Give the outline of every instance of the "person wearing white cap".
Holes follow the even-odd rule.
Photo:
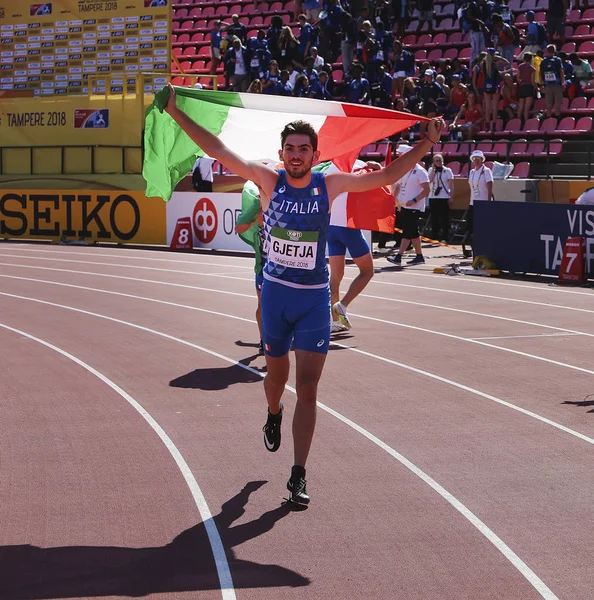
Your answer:
[[[396,266],[401,264],[402,256],[411,242],[416,253],[415,258],[406,263],[413,265],[426,263],[422,253],[421,242],[418,224],[420,214],[425,211],[425,199],[429,193],[430,189],[428,174],[424,167],[418,164],[394,184],[394,194],[400,209],[397,219],[397,227],[402,230],[402,238],[398,252],[388,257],[387,260]],[[412,150],[411,146],[401,143],[397,148],[397,154],[401,156]]]
[[[576,201],[576,204],[581,205],[594,205],[594,187],[588,189],[579,196]]]
[[[484,164],[485,156],[481,150],[476,150],[471,153],[470,158],[472,166],[468,177],[470,189],[470,202],[467,217],[467,235],[470,240],[471,247],[474,228],[473,225],[473,207],[475,202],[493,200],[493,171]]]

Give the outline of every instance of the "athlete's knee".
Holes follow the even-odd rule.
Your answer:
[[[307,404],[313,404],[315,405],[317,397],[318,381],[311,379],[306,379],[301,381],[296,382],[296,387],[297,397],[298,401]]]

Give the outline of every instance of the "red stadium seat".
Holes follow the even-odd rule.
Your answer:
[[[192,64],[192,70],[204,70],[206,67],[206,62],[203,60],[194,60]]]
[[[182,56],[183,50],[181,47],[173,47],[172,50],[172,55],[178,57]]]
[[[332,71],[332,77],[335,83],[338,84],[342,84],[344,79],[344,74],[342,69],[337,69]]]
[[[582,24],[577,26],[572,37],[578,39],[585,37],[589,37],[590,35],[590,25],[586,24]]]
[[[442,7],[441,14],[441,16],[447,16],[454,17],[455,13],[455,6],[453,3],[449,3]]]
[[[460,162],[458,161],[452,161],[448,163],[447,162],[447,167],[449,167],[452,171],[454,175],[454,176],[458,176],[460,171]]]
[[[462,167],[459,173],[459,177],[462,177],[467,178],[469,173],[469,164],[467,161]]]
[[[571,10],[566,19],[566,23],[569,24],[578,24],[583,23],[583,22],[580,9],[573,9],[575,10]]]
[[[249,25],[250,27],[254,27],[263,24],[263,16],[261,15],[255,15],[250,18]]]
[[[492,158],[494,153],[493,152],[493,143],[489,141],[487,142],[481,142],[477,144],[476,149],[482,151],[485,155],[487,157]]]
[[[522,140],[517,140],[512,143],[510,148],[510,152],[509,156],[512,158],[524,157],[527,152],[527,146],[528,148],[527,140],[521,139]]]
[[[459,57],[459,50],[456,48],[449,48],[443,53],[443,58],[453,60]]]
[[[516,164],[512,173],[511,177],[514,178],[525,179],[529,178],[530,174],[530,163],[526,162],[521,162]]]
[[[538,0],[524,0],[522,4],[522,11],[526,11],[530,10],[534,11],[537,9],[538,5]]]
[[[467,63],[469,63],[471,54],[471,51],[470,47],[465,47],[460,50],[458,57],[460,61]]]
[[[427,59],[427,51],[425,50],[417,50],[415,53],[415,61],[423,61]]]
[[[195,7],[191,9],[189,16],[192,18],[198,19],[203,18],[203,13],[201,8],[199,7]]]
[[[432,63],[438,62],[438,61],[442,58],[443,54],[441,49],[434,49],[429,52],[427,59],[427,60]]]
[[[194,22],[193,20],[190,20],[182,22],[181,29],[184,30],[190,30],[194,29]]]
[[[449,156],[453,158],[465,158],[469,157],[475,145],[474,142],[467,141],[469,142],[460,142],[457,149],[452,152],[448,152]],[[448,144],[446,143],[444,146]]]
[[[431,43],[431,47],[443,48],[443,45],[446,43],[447,39],[447,34],[445,33],[437,33],[434,37]]]
[[[229,14],[228,12],[228,8],[226,5],[222,5],[216,8],[215,15],[220,17],[224,17]]]
[[[594,55],[594,41],[585,41],[580,44],[578,51],[578,55],[579,54],[581,58],[587,58]]]
[[[562,45],[561,51],[564,52],[568,54],[572,53],[576,51],[576,44],[573,42],[568,42]]]
[[[197,33],[193,33],[191,38],[191,42],[195,43],[204,41],[205,39],[205,34],[202,32],[195,32]]]
[[[552,155],[556,155],[561,154],[562,150],[563,141],[560,139],[552,139],[549,145],[549,154]]]
[[[184,19],[188,17],[188,9],[186,8],[179,8],[174,10],[173,14],[173,18],[180,20]]]
[[[534,18],[536,22],[545,23],[546,21],[546,13],[541,11],[542,12],[536,12]]]
[[[582,23],[590,23],[590,24],[594,23],[594,8],[589,8],[585,10],[581,20]]]
[[[446,156],[453,155],[457,152],[458,148],[458,143],[456,142],[447,142],[443,144],[442,149],[442,153]]]
[[[207,6],[202,9],[202,17],[216,16],[215,15],[215,10],[214,6]]]
[[[508,122],[504,130],[503,129],[503,134],[508,136],[514,134],[519,131],[521,131],[521,120],[517,118],[511,118]],[[538,119],[530,119],[526,122],[526,126],[524,129],[525,131],[530,121],[536,121],[537,125],[536,129],[538,129]]]
[[[210,56],[211,52],[210,46],[204,46],[200,47],[197,54],[199,55],[197,56]]]
[[[579,134],[590,133],[593,128],[593,118],[590,116],[586,116],[580,118],[574,130],[574,134]]]
[[[537,99],[536,100],[533,106],[533,110],[534,112],[538,112],[545,111],[546,109],[546,98],[542,97]]]
[[[196,47],[194,46],[188,46],[184,48],[183,52],[183,56],[192,56],[196,55]]]
[[[557,124],[557,119],[554,117],[549,117],[542,122],[540,126],[539,133],[551,134],[558,129]],[[573,120],[574,124],[576,122]]]
[[[494,144],[491,153],[490,152],[491,157],[494,157],[503,159],[507,158],[508,154],[508,149],[509,145],[508,140],[500,140]]]
[[[574,117],[563,117],[553,131],[558,135],[572,135],[579,132],[574,132],[576,123]],[[546,119],[543,125],[550,120]]]
[[[461,45],[463,42],[463,36],[461,32],[454,32],[449,35],[447,42],[448,45]]]
[[[174,77],[171,81],[172,85],[177,86],[182,86],[184,82],[184,79],[185,78],[177,76],[179,77]]]
[[[535,140],[529,144],[527,149],[526,156],[533,157],[541,157],[546,155],[545,148],[545,144],[543,140]]]

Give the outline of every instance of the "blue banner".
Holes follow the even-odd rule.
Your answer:
[[[566,204],[550,204],[492,201],[474,203],[474,254],[487,256],[500,269],[513,272],[558,275],[565,243],[568,237],[584,237],[586,241],[586,269],[589,276],[594,276],[594,206],[585,206]]]

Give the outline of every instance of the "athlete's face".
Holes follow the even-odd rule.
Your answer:
[[[309,136],[301,134],[291,134],[286,139],[283,148],[279,153],[280,158],[288,175],[292,178],[299,179],[307,175],[311,169],[314,161],[318,159],[319,155],[319,151],[314,151]]]

